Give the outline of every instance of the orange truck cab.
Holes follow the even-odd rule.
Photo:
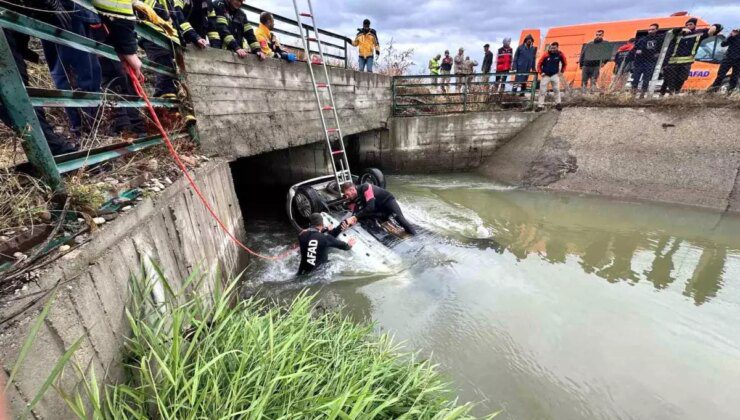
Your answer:
[[[581,87],[581,70],[578,63],[583,46],[594,39],[597,30],[604,30],[604,41],[612,43],[614,52],[632,38],[638,39],[646,34],[649,26],[653,23],[658,23],[661,32],[684,27],[687,20],[692,17],[686,12],[679,12],[667,17],[662,17],[583,24],[550,28],[542,41],[540,29],[526,29],[521,32],[520,45],[526,36],[530,34],[534,37],[538,52],[538,59],[551,43],[557,41],[560,49],[565,55],[568,63],[564,77],[570,86]],[[713,37],[709,37],[702,42],[696,54],[696,61],[692,66],[690,76],[683,89],[696,90],[704,90],[710,87],[717,75],[719,65],[726,51],[726,47],[721,47],[721,43],[725,38],[723,34]],[[604,86],[610,83],[614,65],[613,61],[609,61],[602,69],[599,85]],[[697,28],[708,28],[710,24],[697,16],[698,21]],[[539,47],[544,44],[544,48]]]

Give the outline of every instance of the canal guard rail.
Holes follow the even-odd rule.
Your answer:
[[[155,135],[64,155],[52,156],[34,108],[85,108],[96,107],[129,108],[147,108],[147,103],[137,96],[73,90],[43,89],[25,86],[14,60],[12,52],[4,31],[0,30],[0,99],[4,105],[19,137],[28,162],[19,166],[29,166],[54,190],[64,190],[64,181],[62,175],[163,144],[163,135]],[[12,10],[0,3],[0,29],[5,29],[93,54],[100,57],[120,62],[118,55],[110,46],[17,12],[25,8],[21,4]],[[137,36],[172,51],[175,58],[173,66],[163,66],[140,56],[145,71],[168,75],[184,82],[184,49],[159,32],[138,21],[136,27]],[[334,61],[326,64],[348,67],[348,45],[352,41],[338,34],[318,29],[329,41],[321,41],[324,46],[333,52],[323,54]],[[151,99],[150,104],[156,108],[180,109],[185,107],[190,98],[181,98],[175,99]],[[298,22],[275,14],[275,21],[297,26],[293,31],[276,28],[275,32],[300,39],[302,34],[298,33]],[[187,138],[198,141],[194,124],[187,128],[169,135],[172,140]],[[246,6],[244,10],[250,20],[258,23],[262,9]],[[91,0],[74,0],[77,4],[94,11]],[[313,26],[301,24],[307,32],[313,30]],[[311,45],[317,48],[316,41],[311,39]]]
[[[504,72],[506,73],[430,75],[396,76],[392,82],[392,114],[397,117],[446,114],[519,109],[525,111],[534,111],[536,106],[536,91],[538,84],[538,74],[534,72]]]

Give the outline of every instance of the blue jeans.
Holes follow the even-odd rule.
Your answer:
[[[74,48],[60,45],[47,41],[41,41],[44,53],[55,87],[62,90],[78,90],[88,92],[100,92],[101,78],[101,69],[97,56]],[[92,39],[92,32],[87,18],[82,15],[86,12],[92,14],[84,9],[71,14],[69,31]],[[79,132],[82,125],[80,112],[75,108],[66,108],[65,110],[69,118],[72,131]],[[98,109],[95,108],[81,108],[82,112],[93,118]]]
[[[359,71],[362,72],[366,71],[372,73],[373,71],[374,57],[372,56],[368,56],[370,57],[359,57]]]
[[[636,90],[640,86],[640,82],[642,79],[642,92],[647,92],[648,88],[654,72],[656,63],[649,63],[635,63],[633,70],[632,77],[632,88]]]

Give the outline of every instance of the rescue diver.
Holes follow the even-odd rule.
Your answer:
[[[329,248],[335,248],[347,251],[353,247],[356,241],[355,238],[350,238],[348,242],[341,241],[336,238],[341,232],[349,227],[346,223],[332,229],[328,229],[324,227],[323,215],[314,212],[309,218],[310,228],[301,232],[299,238],[301,260],[298,272],[298,275],[304,275],[312,272],[318,267],[328,262],[328,252]]]
[[[404,216],[398,203],[393,195],[389,192],[377,186],[366,183],[357,187],[352,182],[347,182],[342,185],[342,193],[349,202],[349,207],[354,215],[343,222],[350,226],[357,224],[359,220],[370,219],[379,219],[383,221],[393,216],[408,234],[416,235],[416,230],[412,225]]]

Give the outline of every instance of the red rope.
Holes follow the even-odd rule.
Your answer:
[[[136,76],[134,72],[130,67],[126,66],[128,73],[138,95],[146,102],[147,108],[154,122],[162,136],[169,151],[179,168],[183,173],[192,188],[208,211],[218,224],[223,232],[227,235],[229,239],[246,252],[251,255],[258,258],[273,261],[277,261],[288,257],[295,252],[298,246],[294,246],[291,250],[276,256],[268,256],[262,255],[254,251],[245,245],[234,236],[218,216],[191,176],[174,147],[166,131],[163,127],[147,95]]]

